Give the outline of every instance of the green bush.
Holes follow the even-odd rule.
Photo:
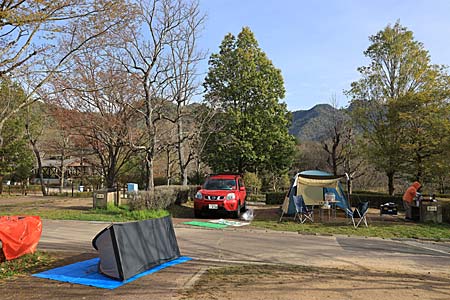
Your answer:
[[[147,198],[153,197],[152,196],[151,192],[147,191],[140,191],[136,193],[128,193],[127,199],[128,197],[127,203],[131,211],[140,210],[146,209],[146,205],[148,201],[150,204],[150,200],[147,201]]]
[[[286,193],[284,192],[270,192],[266,193],[266,204],[270,205],[277,204],[281,204],[283,203],[286,196]]]
[[[128,204],[131,210],[154,209],[165,209],[174,203],[179,204],[184,203],[193,198],[197,190],[195,186],[177,186],[157,186],[151,191],[140,191],[137,193],[130,193]]]

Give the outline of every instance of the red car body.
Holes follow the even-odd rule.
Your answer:
[[[246,202],[246,191],[244,183],[240,175],[232,174],[216,174],[208,177],[206,181],[198,191],[194,199],[194,212],[196,217],[199,217],[206,213],[221,212],[227,212],[232,213],[234,218],[239,218],[241,211],[245,210]]]

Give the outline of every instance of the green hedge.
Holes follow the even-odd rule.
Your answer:
[[[7,192],[16,193],[21,193],[24,191],[24,187],[21,185],[9,185],[3,184],[3,193],[9,193]],[[40,192],[41,190],[41,189],[40,185],[29,185],[26,187],[26,191],[29,192]]]
[[[266,200],[266,195],[262,194],[247,194],[246,202],[265,202]]]
[[[285,192],[269,192],[267,193],[266,194],[266,204],[271,205],[278,204],[282,204],[284,201],[286,194]]]
[[[450,198],[450,194],[436,194],[434,195],[438,198]]]
[[[74,191],[73,193],[71,192],[61,192],[63,193],[55,192],[49,192],[48,196],[68,197],[81,198],[89,198],[93,196],[93,192],[82,192]]]
[[[379,208],[381,204],[389,202],[393,202],[397,204],[399,209],[403,208],[402,200],[402,196],[398,195],[390,196],[385,194],[381,194],[369,193],[370,194],[362,193],[353,193],[351,196],[351,203],[353,207],[360,201],[369,201],[371,208]],[[286,194],[285,192],[271,192],[266,194],[266,204],[282,204],[285,198]]]
[[[402,196],[400,195],[396,195],[392,196],[384,194],[366,193],[352,193],[350,197],[350,201],[352,206],[356,206],[356,204],[360,201],[369,201],[369,204],[371,208],[380,208],[380,204],[381,205],[388,202],[392,202],[397,204],[399,210],[403,210]]]
[[[154,190],[150,191],[140,191],[137,193],[130,193],[128,204],[131,210],[154,209],[164,209],[168,208],[171,204],[179,204],[187,202],[189,199],[193,199],[197,190],[197,186],[179,186],[174,185],[170,186],[156,186]]]
[[[450,202],[442,202],[441,200],[442,210],[442,218],[443,222],[450,223]]]

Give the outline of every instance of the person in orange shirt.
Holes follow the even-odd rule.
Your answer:
[[[402,199],[403,199],[403,204],[405,211],[405,220],[411,220],[412,216],[411,215],[411,206],[412,202],[416,196],[418,191],[421,187],[421,184],[417,181],[415,181],[405,192]]]

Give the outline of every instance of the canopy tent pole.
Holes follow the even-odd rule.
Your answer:
[[[347,198],[350,207],[352,206],[351,197],[351,189],[350,191],[351,178],[348,173],[345,173],[346,179],[347,190],[347,194],[348,200]]]

